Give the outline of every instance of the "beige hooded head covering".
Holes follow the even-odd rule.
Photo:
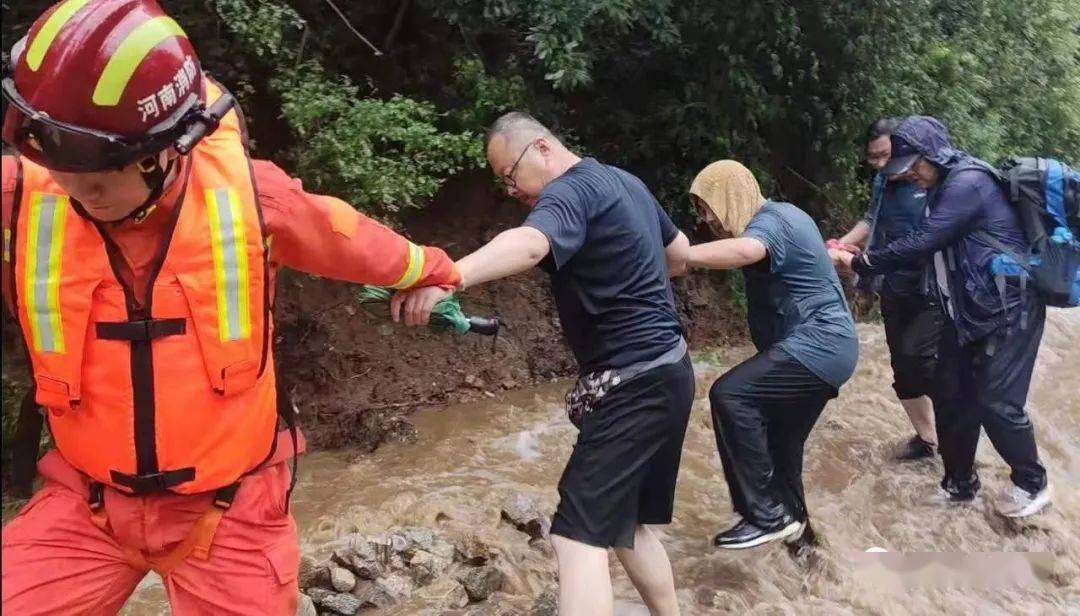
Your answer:
[[[757,212],[765,201],[757,181],[750,170],[740,163],[731,159],[714,162],[702,169],[692,182],[690,194],[703,201],[714,214],[726,231],[737,237],[744,232],[751,219]]]

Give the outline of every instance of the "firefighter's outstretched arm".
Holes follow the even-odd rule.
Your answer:
[[[388,227],[362,214],[340,199],[304,192],[299,181],[290,178],[272,163],[255,161],[260,198],[271,243],[271,258],[281,265],[323,277],[359,283],[402,289],[435,285],[453,287],[459,283],[460,276],[452,261],[442,249],[418,245]]]

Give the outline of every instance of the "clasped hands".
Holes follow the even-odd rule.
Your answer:
[[[825,245],[829,256],[836,266],[849,271],[851,270],[853,260],[861,251],[859,247],[851,244],[844,243],[839,240],[834,238],[826,241]]]

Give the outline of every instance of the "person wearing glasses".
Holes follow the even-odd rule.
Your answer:
[[[567,397],[568,413],[580,432],[559,485],[560,498],[550,533],[558,561],[561,614],[597,616],[614,612],[607,548],[613,549],[653,615],[678,614],[673,575],[664,547],[647,525],[670,524],[681,452],[695,390],[694,374],[673,299],[670,276],[684,271],[689,244],[642,182],[630,173],[572,153],[543,125],[525,113],[511,112],[497,119],[485,139],[489,163],[511,196],[532,208],[523,225],[503,232],[489,243],[456,263],[463,289],[525,271],[538,265],[549,274],[564,333],[579,366],[580,378]],[[397,293],[392,309],[395,317],[411,325],[425,324],[433,304],[449,294],[446,290]]]
[[[914,435],[901,446],[894,458],[899,461],[911,461],[936,457],[937,437],[932,397],[938,397],[937,387],[939,374],[938,349],[945,316],[925,276],[927,263],[917,261],[887,274],[858,280],[862,289],[879,293],[881,310],[894,378],[893,388],[915,431]],[[866,133],[866,162],[878,172],[872,184],[871,204],[865,216],[843,237],[826,242],[828,248],[845,250],[874,249],[908,235],[925,218],[927,190],[915,183],[887,177],[880,172],[890,160],[892,152],[890,137],[904,118],[882,118],[871,124]]]

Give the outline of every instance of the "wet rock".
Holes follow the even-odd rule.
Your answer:
[[[393,555],[404,551],[407,546],[407,542],[404,536],[397,534],[382,534],[372,536],[367,539],[367,546],[366,551],[362,553],[365,556],[370,556],[384,564],[389,563]],[[362,554],[358,549],[357,553]]]
[[[485,600],[495,592],[501,589],[504,579],[504,574],[493,566],[485,565],[476,567],[464,567],[455,572],[454,578],[463,585],[471,601],[475,602]]]
[[[362,605],[361,601],[351,594],[331,592],[324,589],[310,589],[309,594],[315,604],[325,611],[344,616],[354,616],[360,609]]]
[[[335,553],[332,558],[333,562],[350,571],[354,574],[356,578],[367,580],[373,580],[378,578],[383,575],[386,569],[385,565],[378,559],[366,559],[354,554],[343,554]]]
[[[375,558],[378,556],[377,549],[379,544],[385,542],[385,536],[380,535],[374,536],[370,536],[359,533],[351,534],[348,544],[349,549],[355,553],[366,558]]]
[[[392,574],[376,580],[375,584],[397,600],[405,598],[411,595],[414,589],[412,582],[405,574]]]
[[[339,592],[351,592],[356,585],[357,581],[353,573],[344,568],[338,567],[334,567],[330,569],[330,579],[332,588]]]
[[[430,585],[418,591],[416,596],[435,607],[439,614],[446,610],[459,609],[468,605],[470,599],[465,589],[459,582],[443,576]]]
[[[416,549],[431,552],[436,542],[436,537],[434,532],[430,529],[415,527],[410,527],[402,530],[402,535],[406,541],[408,549]]]
[[[314,602],[311,597],[305,594],[300,594],[298,599],[296,616],[318,616],[318,614]]]
[[[456,557],[455,559],[466,564],[478,566],[486,564],[491,559],[492,555],[490,547],[484,542],[474,535],[467,535],[459,539],[455,544]]]
[[[383,543],[389,544],[389,540],[384,537],[371,538],[358,533],[354,533],[341,538],[333,543],[334,550],[331,557],[333,563],[350,571],[361,579],[375,579],[384,573],[389,550]]]
[[[413,583],[419,586],[424,586],[430,583],[450,565],[450,561],[423,550],[414,549],[406,552],[405,557],[405,562],[408,566]]]
[[[327,566],[314,563],[310,557],[305,557],[301,561],[298,573],[298,583],[300,588],[330,587],[330,574]],[[310,561],[305,564],[305,560]]]
[[[547,587],[536,599],[530,609],[529,616],[557,616],[558,612],[558,591],[557,587]]]
[[[301,558],[298,569],[298,583],[301,589],[317,585],[313,583],[317,575],[318,570],[320,566],[317,560],[307,554]]]
[[[502,503],[502,518],[519,530],[527,534],[533,539],[547,537],[551,525],[550,518],[543,511],[543,506],[537,498],[517,492]]]
[[[358,579],[373,580],[384,574],[389,556],[389,540],[381,537],[371,538],[356,534],[338,542],[339,548],[334,551],[331,557],[332,562],[352,572]]]
[[[378,579],[385,571],[385,566],[379,561],[373,560],[371,561],[354,561],[353,571],[359,579],[372,580]]]
[[[381,609],[394,605],[397,601],[393,596],[375,582],[370,582],[366,581],[357,585],[353,592],[353,596],[359,601],[362,609],[372,608]]]
[[[454,543],[442,537],[436,537],[434,543],[428,551],[437,557],[449,563],[454,561],[456,556],[457,551]]]

